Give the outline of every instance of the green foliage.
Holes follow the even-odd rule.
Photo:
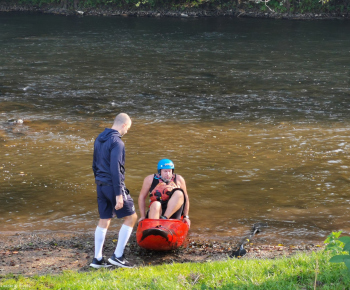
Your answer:
[[[57,4],[61,2],[61,0],[19,0],[18,3],[23,4],[34,5],[41,6],[45,4]]]
[[[269,8],[276,12],[278,12],[282,13],[286,12],[287,8],[284,5],[284,1],[282,0],[270,0],[267,4]]]
[[[302,0],[304,1],[300,1],[299,8],[302,13],[313,12],[322,10],[322,4],[317,0],[318,1],[312,0]]]
[[[338,231],[340,232],[334,232],[326,238],[325,244],[327,242],[328,244],[325,249],[333,253],[331,254],[335,254],[341,252],[342,254],[333,256],[329,261],[329,262],[334,263],[340,263],[344,262],[347,268],[349,273],[350,273],[350,254],[345,254],[344,255],[345,251],[350,253],[350,238],[349,236],[345,236],[339,237],[342,232],[343,231]]]
[[[337,254],[337,253],[341,252],[344,245],[339,239],[340,235],[341,235],[342,231],[338,231],[340,232],[333,232],[329,235],[328,235],[326,240],[324,242],[326,245],[325,251],[329,251],[333,254]]]

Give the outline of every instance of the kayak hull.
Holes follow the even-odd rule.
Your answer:
[[[176,249],[185,244],[187,234],[189,229],[188,224],[183,222],[182,220],[172,219],[145,219],[139,222],[136,234],[137,243],[141,247],[148,250],[165,251]]]

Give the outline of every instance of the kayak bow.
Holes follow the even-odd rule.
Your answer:
[[[183,245],[186,240],[187,235],[189,228],[188,224],[182,220],[172,219],[143,219],[138,225],[136,236],[137,242],[140,247],[150,250],[165,251],[176,249]]]

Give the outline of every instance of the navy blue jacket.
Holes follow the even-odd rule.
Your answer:
[[[117,130],[106,128],[96,139],[94,145],[93,163],[92,167],[94,174],[96,180],[100,181],[109,185],[113,186],[115,195],[117,196],[121,195],[124,191],[125,186],[124,182],[125,178],[125,145],[121,139],[121,135]]]

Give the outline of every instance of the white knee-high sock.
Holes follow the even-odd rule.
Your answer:
[[[107,229],[106,228],[102,228],[98,226],[97,225],[95,232],[95,258],[100,261],[102,258],[102,252],[103,246],[105,239],[107,231]]]
[[[125,247],[129,239],[132,232],[133,228],[125,225],[123,224],[119,232],[119,234],[117,246],[114,253],[117,258],[121,257],[123,255]]]

